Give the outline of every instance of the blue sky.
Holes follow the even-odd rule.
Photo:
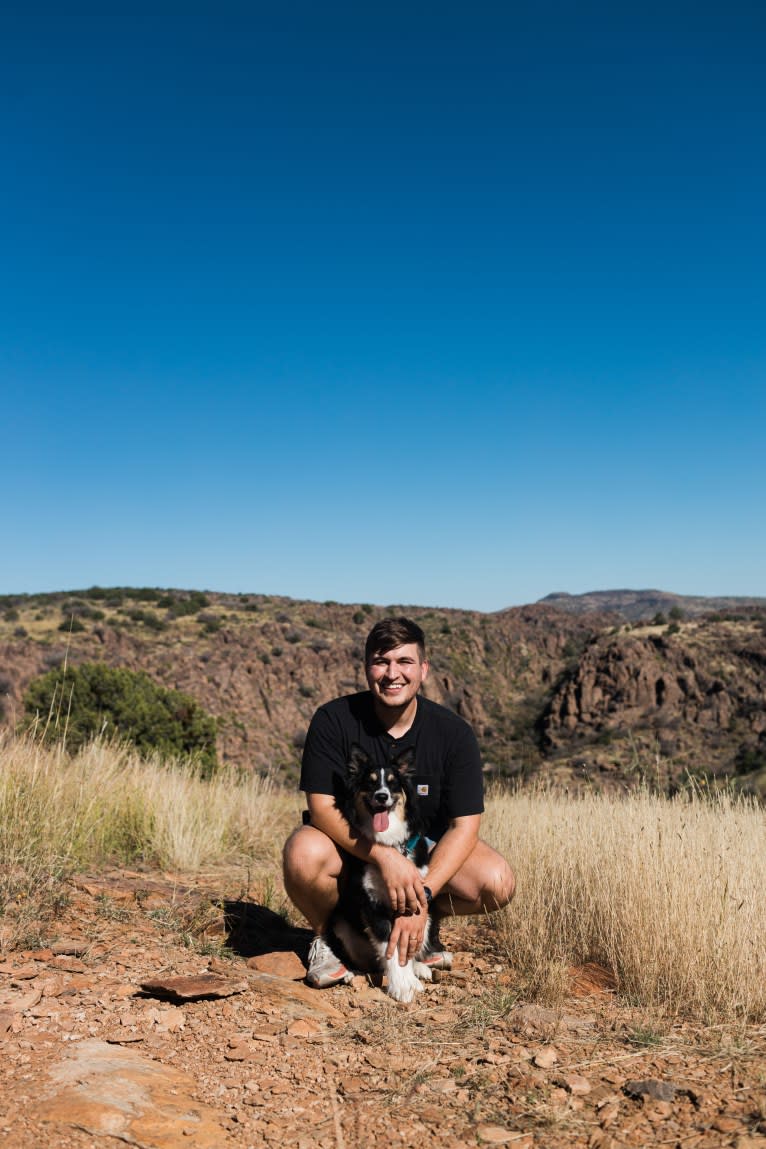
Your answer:
[[[765,487],[766,305],[765,8],[761,2],[536,2],[348,4],[245,0],[68,0],[67,4],[14,0],[0,14],[0,230],[0,477],[4,497],[0,594],[116,584],[187,587],[328,599],[495,609],[533,601],[549,592],[649,586],[696,594],[766,594]]]

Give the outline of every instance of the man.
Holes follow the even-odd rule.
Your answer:
[[[435,918],[428,963],[436,968],[450,968],[451,955],[438,951],[438,923],[440,916],[493,912],[511,901],[516,883],[507,862],[478,837],[483,801],[481,761],[476,739],[469,725],[450,711],[418,694],[429,673],[423,630],[407,618],[388,618],[377,623],[369,634],[364,652],[368,691],[340,698],[319,708],[312,719],[304,748],[300,786],[306,793],[308,812],[303,825],[292,834],[284,848],[284,882],[288,895],[316,932],[309,954],[308,982],[319,989],[350,980],[352,976],[322,936],[337,900],[348,853],[379,867],[395,916],[387,954],[390,959],[397,951],[402,966],[422,948],[428,904]],[[351,828],[336,807],[335,798],[354,744],[358,744],[382,767],[409,746],[415,749],[414,783],[426,822],[426,835],[436,843],[430,855],[426,889],[414,863],[396,849],[368,841]]]

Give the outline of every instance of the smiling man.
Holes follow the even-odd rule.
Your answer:
[[[404,965],[422,946],[427,906],[434,915],[430,955],[425,962],[435,968],[450,968],[452,956],[439,948],[438,927],[439,917],[495,911],[511,901],[516,883],[507,861],[478,837],[483,804],[482,768],[478,746],[471,727],[451,711],[419,695],[429,671],[422,628],[407,618],[389,618],[374,625],[365,647],[365,669],[369,690],[340,698],[319,708],[312,719],[305,743],[300,784],[307,797],[306,823],[292,834],[284,848],[284,882],[288,895],[316,932],[309,954],[308,982],[319,989],[350,980],[351,975],[322,935],[337,900],[348,853],[378,866],[396,917],[387,956],[397,954]],[[383,767],[407,748],[415,751],[413,780],[425,820],[427,837],[433,841],[426,888],[413,862],[396,849],[366,840],[350,828],[335,805],[355,743]]]

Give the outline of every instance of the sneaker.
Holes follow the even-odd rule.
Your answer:
[[[442,945],[439,934],[441,921],[440,916],[432,916],[427,955],[421,959],[422,964],[432,969],[439,970],[450,970],[452,966],[453,956],[451,952],[442,949]]]
[[[353,975],[337,957],[322,936],[316,936],[313,940],[309,950],[306,982],[314,988],[323,989],[339,984],[345,984],[352,981]]]
[[[429,953],[424,957],[418,960],[424,965],[431,969],[440,970],[452,970],[453,954],[448,951],[438,950]]]

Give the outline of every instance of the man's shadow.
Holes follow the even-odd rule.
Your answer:
[[[244,959],[277,951],[293,951],[304,965],[308,965],[308,951],[313,935],[311,930],[291,926],[278,914],[264,906],[252,902],[238,901],[224,901],[225,945]]]

